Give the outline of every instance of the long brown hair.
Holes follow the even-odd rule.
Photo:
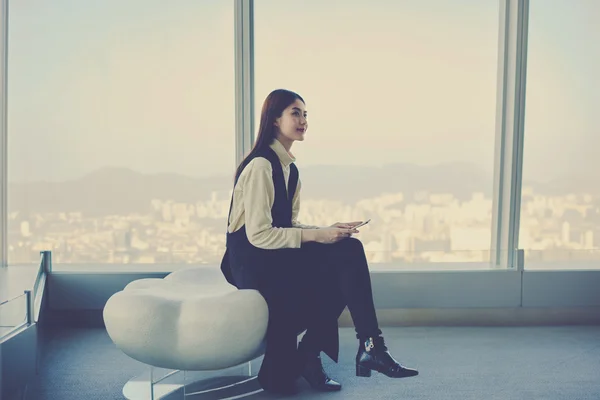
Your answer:
[[[248,162],[258,153],[271,145],[276,138],[275,120],[281,116],[284,110],[296,101],[297,99],[305,103],[304,99],[297,93],[284,89],[276,89],[269,94],[263,103],[259,128],[255,143],[251,151],[244,159],[237,168],[235,177],[237,179]]]

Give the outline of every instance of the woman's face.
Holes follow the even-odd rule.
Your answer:
[[[293,103],[285,109],[280,117],[275,120],[275,125],[278,129],[277,138],[281,141],[285,141],[290,143],[294,141],[304,141],[304,136],[308,127],[307,120],[307,114],[304,103],[297,98],[294,103]]]

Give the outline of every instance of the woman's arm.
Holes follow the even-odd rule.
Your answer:
[[[246,234],[250,243],[257,247],[265,249],[298,248],[305,242],[334,243],[358,231],[350,229],[330,228],[317,229],[287,228],[273,227],[271,211],[274,203],[275,194],[272,176],[272,168],[269,161],[261,157],[257,157],[247,165],[243,172],[245,176],[238,181],[242,186],[243,191]]]
[[[297,248],[301,247],[303,233],[301,228],[281,228],[273,227],[271,211],[274,203],[275,193],[272,175],[272,168],[270,163],[266,158],[258,157],[251,161],[243,171],[244,177],[242,186],[244,202],[246,232],[249,242],[257,247],[265,249],[292,248]]]

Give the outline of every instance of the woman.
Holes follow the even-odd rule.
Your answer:
[[[266,351],[258,376],[261,386],[267,391],[278,393],[290,393],[294,391],[297,378],[302,375],[314,389],[325,391],[341,390],[341,385],[328,377],[322,366],[320,356],[322,350],[337,363],[339,343],[337,321],[344,308],[348,306],[359,341],[356,363],[356,376],[370,376],[373,369],[391,377],[405,377],[417,375],[417,371],[403,367],[392,358],[385,345],[379,329],[372,296],[370,277],[364,250],[360,241],[352,237],[359,222],[339,223],[324,228],[302,225],[298,221],[300,183],[294,157],[290,152],[293,142],[303,140],[308,126],[304,100],[296,93],[280,89],[269,94],[263,105],[258,136],[253,149],[237,169],[228,222],[227,249],[221,268],[228,281],[240,289],[256,289],[264,296],[269,308]],[[297,346],[297,336],[305,330],[305,335]]]

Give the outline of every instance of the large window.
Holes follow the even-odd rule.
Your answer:
[[[9,263],[38,262],[40,250],[52,250],[54,263],[211,263],[220,260],[224,246],[225,224],[234,169],[234,33],[233,2],[217,0],[185,0],[170,2],[153,0],[39,1],[11,1],[9,32],[8,120],[9,150]]]
[[[600,161],[598,154],[600,143],[597,114],[600,101],[600,27],[597,22],[600,11],[600,3],[595,0],[531,0],[530,7],[526,111],[525,126],[523,180],[519,244],[525,251],[526,268],[543,268],[560,267],[585,268],[591,266],[597,268],[600,257]]]
[[[380,268],[395,268],[401,265],[419,268],[445,261],[445,267],[477,264],[487,267],[490,256],[497,71],[499,9],[498,0],[326,1],[256,0],[255,5],[255,84],[257,120],[263,100],[272,89],[287,88],[299,92],[307,102],[309,125],[306,141],[295,145],[292,151],[297,158],[303,185],[301,215],[302,223],[324,226],[339,221],[373,219],[360,233],[370,261]]]

